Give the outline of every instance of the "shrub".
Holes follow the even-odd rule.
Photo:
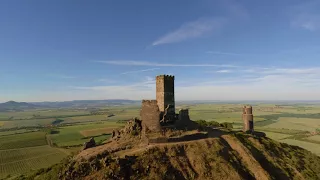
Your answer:
[[[221,125],[217,122],[215,121],[210,121],[206,123],[209,125],[207,126],[216,126],[217,127]]]
[[[220,126],[228,129],[233,129],[233,127],[232,123],[224,122],[220,124]]]

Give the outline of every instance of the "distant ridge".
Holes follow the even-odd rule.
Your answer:
[[[0,104],[0,111],[20,111],[28,109],[33,109],[41,107],[39,106],[34,104],[23,102],[7,101],[9,102],[1,103]]]
[[[55,102],[35,102],[32,104],[43,106],[54,108],[78,108],[91,107],[108,106],[113,105],[111,106],[118,105],[125,105],[132,104],[140,102],[140,101],[131,100],[123,99],[108,99],[106,100],[79,100]]]
[[[0,103],[0,111],[4,112],[7,111],[20,111],[33,109],[50,108],[86,108],[95,107],[110,106],[123,105],[127,105],[137,103],[141,101],[128,100],[124,99],[109,99],[107,100],[76,100],[72,101],[52,102],[31,102],[33,103],[21,102],[9,101],[4,103]]]

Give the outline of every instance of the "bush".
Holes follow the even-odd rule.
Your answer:
[[[210,121],[208,122],[204,120],[197,120],[196,123],[201,126],[203,127],[216,126],[220,126],[220,124],[218,122],[214,121]]]
[[[224,122],[220,124],[220,126],[228,129],[233,129],[233,127],[232,123]]]
[[[210,121],[206,123],[208,124],[206,125],[211,126],[216,126],[217,127],[221,125],[217,122],[215,121]]]

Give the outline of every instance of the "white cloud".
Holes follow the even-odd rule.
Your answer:
[[[292,26],[302,28],[311,31],[315,31],[320,30],[320,11],[319,13],[320,5],[320,1],[312,0],[314,1],[305,1],[302,3],[298,5],[292,6],[289,8],[289,13],[291,17],[291,24]]]
[[[211,54],[224,55],[237,55],[235,56],[241,55],[245,55],[243,54],[235,53],[225,52],[211,51],[210,51],[205,52]]]
[[[291,23],[293,26],[302,28],[307,30],[312,31],[320,30],[320,14],[299,14],[293,19]]]
[[[152,43],[153,47],[154,46],[162,44],[174,43],[183,41],[189,39],[201,37],[214,31],[218,31],[219,30],[224,26],[226,22],[226,18],[211,18],[207,19],[205,18],[201,18],[197,20],[196,21],[190,22],[184,24],[179,28],[173,31],[168,33]]]
[[[109,61],[96,61],[94,62],[109,64],[115,65],[130,66],[145,66],[164,67],[228,67],[232,68],[233,67],[237,67],[237,66],[225,64],[181,64],[163,63],[152,62],[142,61],[122,60],[111,60]]]
[[[216,73],[229,73],[233,71],[230,70],[220,70],[216,71]]]
[[[160,69],[161,68],[149,68],[151,69],[146,69],[134,71],[130,71],[121,73],[122,74],[126,74],[137,73],[141,72],[152,71]]]
[[[76,78],[76,77],[68,75],[60,74],[48,74],[47,76],[55,78],[66,79],[72,79]]]
[[[252,68],[252,73],[239,75],[232,77],[228,76],[224,77],[214,78],[210,81],[195,79],[188,79],[187,83],[175,83],[180,85],[176,86],[176,99],[179,100],[315,100],[320,94],[318,90],[320,87],[320,68]],[[123,86],[105,86],[83,87],[75,87],[76,89],[85,91],[89,93],[104,95],[105,98],[111,97],[116,98],[143,99],[155,99],[155,77],[145,77],[143,81]]]
[[[111,83],[115,81],[107,78],[104,78],[96,80],[99,82],[104,82]]]
[[[233,68],[231,73],[225,74],[223,73],[217,77],[204,74],[203,79],[198,77],[190,78],[184,78],[182,74],[176,80],[176,100],[320,100],[320,67],[304,68],[270,67],[246,67],[251,72],[243,73],[242,67],[237,68]],[[59,101],[87,99],[132,99],[136,100],[147,99],[155,99],[155,77],[144,76],[137,82],[129,82],[125,85],[88,86],[75,86],[67,88],[62,88],[51,92],[38,90],[34,92],[27,92],[17,96],[17,94],[9,94],[12,92],[7,92],[2,100],[8,100],[19,97],[19,101]]]
[[[217,2],[218,3],[223,6],[221,8],[225,9],[225,10],[228,14],[226,15],[230,16],[233,16],[235,18],[245,18],[245,19],[249,18],[249,14],[245,7],[238,3],[237,1],[233,0],[219,0],[217,1],[213,1],[213,2],[215,6]]]

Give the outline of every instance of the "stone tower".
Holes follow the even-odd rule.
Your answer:
[[[156,98],[160,112],[164,113],[167,109],[167,112],[174,113],[175,113],[175,106],[174,87],[174,76],[166,75],[160,75],[156,77]]]
[[[248,132],[253,132],[254,130],[253,119],[253,115],[252,106],[244,106],[243,109],[243,113],[242,117],[244,125],[243,130],[245,132],[250,131]]]

